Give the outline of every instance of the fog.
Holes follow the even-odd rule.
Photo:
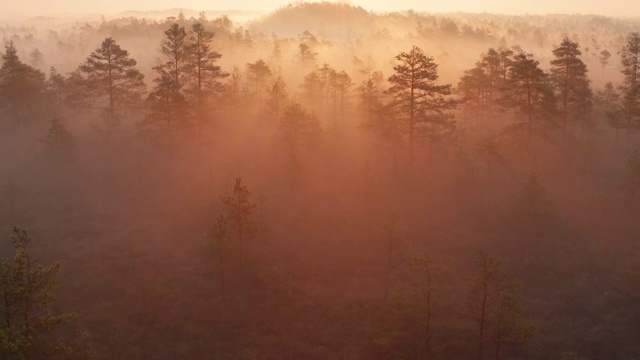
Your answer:
[[[367,10],[381,12],[391,12],[412,9],[417,11],[442,12],[496,13],[520,15],[525,14],[591,14],[626,17],[640,17],[640,6],[637,2],[628,0],[614,0],[604,3],[593,1],[569,0],[562,1],[540,0],[523,0],[519,1],[497,0],[474,1],[470,0],[452,0],[444,2],[436,1],[402,0],[398,1],[380,0],[352,0],[350,1],[323,1],[327,3],[346,4],[362,7]],[[53,2],[46,0],[25,0],[18,3],[7,2],[0,5],[0,12],[7,16],[44,16],[54,14],[71,13],[76,14],[115,13],[132,10],[147,11],[155,11],[176,8],[211,10],[272,11],[293,4],[305,3],[285,0],[264,1],[252,0],[237,2],[226,0],[221,0],[213,4],[209,1],[203,0],[183,0],[179,2],[168,0],[138,0],[134,2],[122,0],[100,0],[89,2],[78,0],[60,0]]]
[[[182,11],[169,1],[140,4],[134,10],[122,1],[88,7],[84,2],[61,2],[56,10],[28,0],[23,10],[0,5],[6,19],[0,26],[3,43],[0,73],[0,230],[0,359],[605,359],[638,357],[640,254],[637,192],[640,187],[640,72],[640,23],[637,5],[613,1],[608,11],[586,3],[574,10],[568,2],[540,2],[535,10],[529,3],[483,2],[483,6],[455,0],[426,10],[422,3],[273,3],[274,9],[246,4],[181,2]]]

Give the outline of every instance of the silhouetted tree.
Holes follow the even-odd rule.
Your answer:
[[[442,120],[448,120],[452,116],[448,111],[455,107],[455,102],[446,98],[451,92],[451,84],[438,85],[434,82],[438,79],[437,66],[432,57],[427,57],[420,48],[413,46],[409,52],[403,52],[396,56],[396,60],[401,63],[394,67],[395,74],[388,79],[392,86],[386,91],[393,96],[394,105],[405,122],[402,130],[408,135],[409,155],[409,162],[413,164],[415,142],[417,137],[427,135],[428,139],[437,131]]]
[[[483,122],[486,116],[490,93],[489,87],[490,85],[490,78],[483,68],[477,64],[474,68],[465,71],[458,84],[457,91],[462,97],[465,107],[472,115],[476,117],[476,122]]]
[[[509,69],[508,90],[503,98],[505,105],[511,108],[524,117],[525,121],[524,131],[526,135],[528,151],[531,152],[531,144],[534,133],[542,131],[541,123],[544,121],[551,121],[555,110],[555,100],[552,89],[549,83],[546,75],[539,67],[539,62],[533,58],[533,54],[521,53],[517,53],[514,57]]]
[[[334,86],[338,94],[337,96],[340,100],[340,117],[341,123],[344,123],[345,103],[345,98],[349,90],[353,84],[351,77],[343,70],[335,74],[334,81]]]
[[[502,47],[497,49],[491,48],[481,58],[472,69],[465,71],[458,85],[457,92],[462,96],[468,110],[477,117],[477,121],[482,121],[496,111],[499,104],[497,100],[501,97],[506,89],[506,85],[508,70],[511,64],[511,58],[513,51]]]
[[[560,46],[553,50],[553,54],[555,58],[551,61],[551,72],[550,79],[557,96],[561,103],[562,119],[562,135],[564,140],[566,133],[566,128],[568,121],[584,116],[585,108],[589,108],[590,99],[592,94],[590,89],[586,66],[579,57],[582,53],[579,49],[579,43],[572,41],[568,38],[564,38]]]
[[[11,238],[15,251],[15,256],[11,259],[3,259],[0,263],[0,335],[0,356],[4,359],[46,358],[49,353],[57,344],[46,344],[46,335],[68,317],[67,315],[53,315],[51,309],[56,299],[55,293],[59,264],[46,267],[39,265],[32,257],[28,249],[31,239],[26,230],[14,226]]]
[[[49,73],[49,77],[46,82],[46,88],[47,92],[51,98],[53,103],[54,108],[56,112],[61,111],[62,107],[65,102],[68,91],[68,85],[66,80],[64,76],[58,73],[58,71],[52,66]]]
[[[299,43],[299,52],[298,57],[303,69],[308,69],[316,65],[316,57],[317,53],[313,52],[309,45],[305,43]]]
[[[99,102],[97,106],[104,111],[105,136],[108,143],[112,140],[113,132],[119,122],[119,117],[123,107],[140,99],[146,88],[143,79],[144,77],[140,71],[135,68],[137,62],[129,56],[128,51],[122,49],[113,38],[106,38],[98,49],[92,52],[83,64],[79,66],[79,70],[84,74],[84,95]]]
[[[624,76],[624,80],[622,86],[623,94],[621,102],[621,110],[625,118],[626,136],[626,145],[628,149],[630,138],[630,134],[638,128],[640,120],[640,33],[635,32],[629,34],[627,38],[627,42],[623,47],[620,52],[621,61],[623,68],[622,72]]]
[[[221,200],[227,208],[227,219],[229,219],[235,227],[237,233],[237,237],[240,259],[242,259],[244,246],[243,241],[246,234],[247,227],[250,222],[250,218],[256,206],[251,200],[251,193],[242,182],[242,178],[237,178],[234,187],[232,195],[228,196],[222,196]]]
[[[326,102],[327,94],[325,87],[327,84],[323,80],[319,71],[315,70],[305,75],[301,88],[303,93],[302,100],[305,104],[305,105],[315,110],[320,110],[325,113],[328,111]]]
[[[602,68],[602,72],[604,75],[605,69],[608,65],[611,57],[612,55],[607,49],[603,50],[599,53],[598,60],[600,63]]]
[[[207,117],[207,102],[210,98],[212,94],[222,91],[223,87],[221,80],[229,76],[229,73],[224,72],[216,63],[223,55],[212,49],[211,43],[214,37],[214,32],[206,30],[203,24],[199,23],[194,23],[188,36],[189,42],[188,48],[190,55],[188,69],[191,75],[192,83],[189,90],[195,100],[197,107],[196,121],[198,136],[198,144],[201,145],[202,129],[203,123]]]
[[[607,82],[602,90],[598,90],[596,98],[600,102],[607,108],[618,103],[620,95],[616,89],[612,82]]]
[[[74,158],[74,152],[76,144],[76,140],[62,120],[58,118],[51,119],[51,124],[45,137],[41,139],[44,147],[44,154],[50,159],[54,161],[68,161]]]
[[[257,99],[259,107],[259,112],[262,113],[262,93],[265,83],[272,74],[272,73],[268,65],[261,59],[260,59],[254,63],[247,63],[247,72],[249,80],[253,83],[254,88],[257,95]]]
[[[34,117],[41,108],[40,107],[45,89],[45,77],[42,72],[22,62],[17,55],[17,50],[11,40],[5,46],[5,52],[2,56],[3,63],[0,69],[0,110],[3,110],[9,118],[14,118],[19,125],[23,126],[26,121]]]
[[[314,115],[310,114],[297,103],[292,101],[285,109],[279,123],[279,129],[285,146],[292,183],[292,188],[295,189],[302,171],[302,164],[304,156],[309,153],[310,149],[314,147],[319,140],[319,138],[322,133],[322,129],[318,120]]]
[[[153,124],[162,133],[169,138],[175,137],[179,131],[187,127],[189,118],[186,98],[183,92],[183,88],[189,81],[189,58],[190,54],[187,34],[184,27],[174,22],[164,33],[165,37],[161,44],[161,52],[167,60],[152,69],[158,74],[154,80],[155,86],[153,90],[149,95],[148,100],[151,106],[151,114],[147,115],[143,124]]]
[[[540,181],[538,174],[533,170],[529,175],[526,182],[522,186],[520,193],[520,202],[521,210],[528,219],[533,218],[543,214],[548,210],[549,201],[547,197],[546,190]]]
[[[269,113],[272,115],[274,120],[277,121],[279,120],[283,108],[287,100],[288,96],[286,88],[286,84],[282,77],[278,76],[271,86],[267,90],[268,96],[266,101],[266,105]]]
[[[365,122],[370,123],[378,110],[382,105],[381,97],[383,96],[381,86],[384,80],[382,72],[374,71],[367,75],[367,79],[362,82],[358,89],[361,106],[365,115]]]
[[[39,49],[36,48],[30,53],[29,58],[29,63],[32,67],[36,69],[41,68],[44,64],[44,57],[42,53]]]

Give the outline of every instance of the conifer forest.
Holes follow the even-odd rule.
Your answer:
[[[65,15],[44,7],[40,16],[0,21],[0,360],[230,359],[389,360],[601,360],[640,359],[640,14],[618,17],[593,14],[504,14],[497,8],[487,12],[378,11],[343,2],[299,2],[258,13],[189,10],[133,11],[109,14]]]

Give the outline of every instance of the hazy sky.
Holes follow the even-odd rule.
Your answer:
[[[385,11],[407,9],[423,10],[437,12],[463,11],[470,12],[512,13],[586,13],[632,17],[640,17],[640,0],[454,0],[353,0],[349,3],[362,6],[369,10]],[[292,2],[285,0],[122,0],[0,0],[0,13],[3,17],[20,15],[22,16],[47,15],[63,13],[110,13],[128,10],[160,10],[179,7],[200,10],[227,10],[231,9],[246,10],[270,10]]]

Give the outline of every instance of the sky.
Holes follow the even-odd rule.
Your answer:
[[[630,17],[640,17],[640,0],[478,0],[352,0],[346,2],[363,7],[368,10],[387,11],[413,9],[419,11],[442,12],[453,12],[458,11],[518,14],[575,13]],[[52,15],[64,13],[90,14],[101,13],[107,14],[131,10],[162,10],[174,8],[184,8],[198,10],[271,10],[289,4],[292,0],[133,0],[0,0],[0,12],[5,18],[9,16],[27,16]]]

